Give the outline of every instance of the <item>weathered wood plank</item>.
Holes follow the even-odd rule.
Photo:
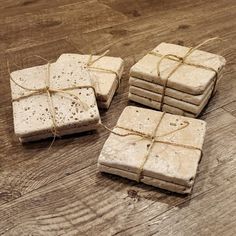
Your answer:
[[[236,117],[236,101],[232,101],[234,102],[229,103],[226,105],[222,107],[222,108],[230,113],[234,116]]]
[[[23,14],[18,14],[7,17],[5,16],[1,18],[0,28],[1,50],[5,50],[11,48],[27,47],[40,43],[61,38],[66,36],[73,32],[80,32],[102,28],[111,26],[117,23],[126,21],[127,17],[117,12],[113,11],[105,5],[96,2],[97,1],[90,1],[76,2],[73,4],[62,6],[57,6],[47,9],[38,10],[37,6],[32,12],[26,12]]]
[[[225,232],[230,231],[235,225],[235,203],[232,191],[235,191],[235,186],[231,184],[236,180],[236,170],[235,159],[223,165],[220,165],[208,172],[203,173],[196,183],[193,195],[185,197],[173,194],[168,194],[164,191],[157,190],[151,187],[135,183],[122,178],[105,175],[97,174],[96,164],[86,168],[50,185],[48,185],[0,207],[0,233],[6,233],[6,235],[14,235],[20,232],[31,234],[40,234],[58,235],[70,231],[80,232],[90,235],[111,235],[117,234],[124,235],[132,235],[138,232],[144,232],[139,235],[150,235],[154,232],[163,231],[168,232],[173,227],[180,235],[183,229],[187,236],[191,231],[201,233],[201,229],[207,228],[207,222],[201,213],[204,211],[206,217],[212,222],[209,226],[213,234],[220,232],[224,223]],[[170,222],[172,218],[178,222],[177,226]],[[214,219],[220,224],[214,228]],[[230,214],[232,218],[223,217],[226,214]],[[201,222],[203,227],[199,227],[196,222]],[[227,201],[231,207],[227,207]],[[207,208],[208,212],[203,210]]]
[[[234,183],[236,179],[236,175],[235,162],[231,162],[226,165],[222,165],[214,171],[210,172],[208,176],[203,176],[208,179],[205,181],[208,182],[210,178],[212,182],[216,186],[197,196],[191,198],[191,201],[187,201],[178,205],[163,213],[152,218],[146,218],[142,221],[137,222],[137,224],[127,225],[113,235],[137,235],[135,234],[144,235],[235,235],[236,231],[236,204],[235,199],[236,187]],[[153,208],[149,210],[153,210]]]

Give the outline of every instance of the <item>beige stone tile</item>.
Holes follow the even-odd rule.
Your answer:
[[[171,144],[156,142],[153,146],[146,162],[145,163],[145,158],[151,140],[136,135],[122,136],[122,137],[115,134],[110,134],[110,135],[105,143],[98,160],[99,165],[101,165],[129,172],[136,174],[136,180],[137,180],[140,169],[143,165],[142,175],[148,177],[169,182],[191,188],[193,184],[196,175],[197,167],[201,157],[201,150],[190,148],[190,145],[201,149],[203,144],[206,128],[206,122],[199,120],[170,114],[166,113],[163,118],[157,132],[156,137],[158,136],[160,141],[173,143]],[[117,126],[129,129],[151,135],[159,121],[162,115],[162,112],[158,112],[153,110],[129,106],[124,109],[117,123]],[[113,130],[122,134],[127,134],[129,131],[117,127]],[[186,127],[173,133],[169,133],[182,127]],[[184,126],[188,123],[187,127]]]
[[[209,85],[202,95],[194,95],[182,92],[174,89],[168,88],[166,88],[166,90],[165,95],[169,97],[177,99],[181,101],[183,101],[196,105],[200,105],[205,98],[205,97],[209,95],[213,88],[213,82],[211,82],[210,87]],[[130,86],[133,86],[145,89],[146,90],[161,94],[162,94],[163,90],[163,86],[143,80],[137,78],[131,77],[130,76],[129,81]],[[218,83],[222,77],[221,75],[218,80]],[[216,86],[215,90],[216,90],[218,86]]]
[[[187,187],[182,185],[176,184],[166,181],[165,181],[155,178],[144,176],[143,176],[141,182],[156,187],[178,193],[185,194],[190,193],[192,189],[192,187]],[[125,171],[120,169],[109,167],[104,165],[98,164],[98,168],[100,172],[104,172],[121,176],[122,177],[132,180],[137,180],[137,175],[131,172]]]
[[[168,81],[168,87],[184,92],[195,95],[203,94],[204,92],[211,83],[215,76],[215,72],[213,71],[184,64],[179,67],[177,71],[171,75]],[[160,59],[160,57],[149,54],[147,54],[131,68],[130,73],[131,76],[145,80],[162,85],[163,83],[162,79],[165,79],[169,74],[172,69],[178,65],[178,62],[168,59],[163,60],[160,66],[161,78],[157,76],[157,64]],[[221,71],[224,66],[226,62],[224,58],[218,55],[206,52],[199,50],[195,50],[186,60],[187,62],[194,63],[199,65],[206,66],[213,68],[218,71]],[[189,48],[183,46],[166,43],[161,43],[152,51],[157,52],[163,55],[169,54],[173,54],[181,57],[185,55]]]
[[[157,110],[160,110],[160,102],[158,102],[154,100],[141,96],[134,94],[129,92],[128,96],[129,100],[139,103],[148,107],[153,108]],[[180,115],[188,117],[194,118],[196,115],[185,111],[175,107],[165,104],[163,106],[163,111],[173,114]]]
[[[211,96],[211,91],[204,99],[200,105],[197,105],[199,106],[187,102],[181,101],[177,99],[167,96],[164,97],[164,103],[173,107],[175,107],[188,112],[198,115],[203,109],[209,100]],[[140,88],[134,86],[130,86],[129,91],[130,93],[135,94],[142,97],[145,97],[152,100],[159,102],[161,101],[162,95],[158,93],[153,92]]]
[[[99,123],[100,119],[99,113],[94,92],[92,88],[83,88],[79,89],[72,89],[67,91],[78,97],[79,100],[70,95],[61,92],[53,93],[51,97],[53,105],[55,111],[56,125],[60,135],[83,131],[93,129]],[[45,138],[49,137],[53,135],[51,130],[53,126],[49,103],[49,99],[47,93],[30,96],[13,102],[13,109],[14,127],[16,135],[23,141],[27,141]],[[62,62],[52,63],[50,67],[50,88],[57,89],[61,89],[71,87],[78,85],[83,86],[90,86],[91,84],[88,72],[82,67],[74,63],[66,63]],[[25,87],[36,89],[44,88],[48,69],[47,65],[43,65],[16,71],[11,73],[12,78],[17,82]],[[11,81],[12,98],[14,99],[20,96],[29,94],[31,92],[21,88]]]

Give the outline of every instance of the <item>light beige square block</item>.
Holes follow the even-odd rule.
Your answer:
[[[204,99],[200,105],[197,105],[199,106],[187,102],[181,101],[171,97],[167,96],[164,97],[164,103],[173,107],[179,108],[180,109],[197,115],[200,114],[200,113],[208,102],[211,96],[211,91]],[[162,95],[158,93],[156,93],[143,89],[134,86],[130,86],[130,90],[129,88],[130,93],[136,94],[136,95],[148,98],[149,99],[159,102],[161,101]]]
[[[206,89],[212,82],[215,76],[215,72],[213,71],[184,64],[182,64],[177,70],[176,72],[171,75],[168,81],[168,87],[184,92],[195,95],[203,94]],[[133,77],[139,78],[154,83],[161,85],[164,83],[161,78],[166,79],[172,69],[175,68],[178,62],[168,59],[164,59],[160,66],[161,79],[157,74],[157,64],[160,59],[160,57],[149,54],[147,54],[132,67],[129,74]],[[221,56],[203,51],[199,50],[195,50],[186,60],[187,62],[210,67],[218,71],[222,70],[226,63],[225,59]],[[163,55],[169,54],[173,54],[182,57],[186,54],[189,48],[183,46],[166,43],[161,43],[152,51],[157,52]]]
[[[63,135],[95,129],[98,125],[100,120],[99,112],[97,107],[95,95],[92,88],[82,88],[78,89],[73,89],[66,91],[80,98],[77,101],[73,96],[60,92],[51,94],[51,97],[55,113],[56,125],[59,135]],[[49,99],[47,93],[34,95],[12,102],[15,134],[23,142],[41,139],[53,136],[51,129],[53,128]],[[50,67],[50,88],[57,89],[62,89],[79,85],[80,86],[90,86],[91,84],[88,72],[82,67],[73,62],[67,63],[60,61],[61,62],[52,63]],[[48,70],[47,64],[17,71],[11,73],[11,76],[16,82],[25,87],[33,89],[45,88],[46,84],[45,83]],[[30,92],[20,87],[11,81],[12,98],[15,99],[21,96],[29,94]]]
[[[115,57],[104,56],[94,63],[92,66],[109,70],[111,70],[117,73],[118,77],[113,73],[111,73],[90,68],[91,69],[88,69],[91,81],[93,86],[94,86],[96,92],[96,96],[98,103],[99,108],[104,108],[108,109],[112,100],[113,97],[117,89],[119,83],[117,82],[121,80],[121,79],[124,67],[124,62],[121,58]],[[62,60],[73,61],[77,62],[79,66],[80,65],[86,66],[86,65],[89,60],[90,55],[72,54],[62,54],[58,59],[58,61]],[[92,60],[96,60],[99,56],[94,56],[93,55]]]
[[[164,189],[170,191],[179,193],[184,194],[190,193],[192,189],[192,186],[190,187],[178,184],[175,184],[171,182],[160,180],[159,179],[146,176],[143,176],[142,181],[143,183],[156,187]],[[131,180],[135,180],[137,179],[137,175],[134,173],[119,169],[110,167],[100,164],[98,164],[98,167],[100,172],[104,172],[120,176]]]
[[[140,181],[156,186],[149,178],[157,180],[164,181],[183,186],[187,189],[191,189],[195,178],[197,169],[201,156],[201,151],[197,149],[201,149],[203,144],[207,124],[203,121],[181,116],[173,115],[166,113],[163,118],[156,134],[160,138],[157,140],[164,142],[169,142],[169,144],[166,143],[156,142],[153,146],[146,162],[144,162],[151,140],[136,135],[120,136],[111,133],[104,145],[98,160],[99,167],[102,166],[102,171],[106,167],[128,172],[132,174],[132,180],[138,180],[138,174],[143,164],[143,169]],[[162,112],[158,112],[153,110],[129,106],[123,111],[117,123],[117,126],[151,135],[162,115]],[[114,131],[123,134],[130,132],[121,128],[114,128]],[[169,133],[182,127],[182,129],[172,133]],[[187,122],[189,126],[185,126]],[[125,177],[129,178],[129,174]]]
[[[212,92],[213,86],[213,82],[211,82],[210,87],[209,85],[202,95],[194,95],[182,92],[174,89],[168,88],[166,88],[165,95],[169,97],[177,99],[181,101],[183,101],[196,105],[200,105],[205,98],[207,96]],[[163,90],[163,86],[153,83],[147,81],[132,77],[130,77],[129,80],[129,85],[137,87],[142,88],[146,90],[161,94],[162,94]],[[215,87],[215,91],[213,92],[216,92],[218,85],[218,83],[221,79],[222,77],[220,72],[220,76],[219,78],[216,86]]]
[[[139,103],[148,107],[155,108],[153,109],[160,110],[160,102],[158,102],[154,100],[141,96],[134,94],[129,92],[128,96],[129,100]],[[196,117],[196,115],[185,111],[175,107],[165,104],[163,106],[163,111],[173,114],[189,117],[194,118]]]

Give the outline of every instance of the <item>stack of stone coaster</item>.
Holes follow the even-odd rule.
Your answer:
[[[129,82],[130,86],[129,93],[129,99],[147,106],[160,110],[166,111],[170,113],[193,117],[197,117],[206,105],[211,97],[217,89],[217,85],[221,77],[222,70],[226,63],[225,59],[221,56],[199,50],[195,50],[186,57],[182,64],[181,62],[182,58],[187,54],[190,49],[186,47],[167,43],[161,43],[151,52],[146,55],[131,68]],[[165,90],[164,85],[167,80]],[[167,57],[163,58],[164,54]]]
[[[88,69],[90,76],[91,82],[95,89],[97,102],[99,108],[103,108],[108,109],[111,103],[113,97],[119,85],[121,77],[123,72],[124,66],[124,61],[120,58],[116,57],[102,56],[92,56],[90,59],[90,55],[72,54],[63,54],[59,57],[58,61],[62,61],[61,60],[70,62],[71,60],[79,64],[77,65],[83,66]],[[90,66],[87,64],[91,58]]]
[[[115,127],[105,143],[98,160],[98,167],[100,171],[118,175],[129,179],[142,182],[154,186],[183,194],[191,192],[197,171],[198,164],[201,158],[201,154],[206,128],[206,124],[204,121],[185,117],[132,106],[128,106],[124,110],[119,119]]]
[[[100,117],[93,88],[91,85],[90,78],[88,71],[73,61],[68,62],[62,59],[59,61],[51,64],[34,67],[16,71],[11,73],[11,86],[13,105],[14,130],[21,142],[27,142],[52,137],[56,134],[60,136],[63,135],[75,133],[96,129],[100,121]]]

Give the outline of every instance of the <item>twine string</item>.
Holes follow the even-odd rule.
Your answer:
[[[216,37],[214,37],[206,40],[199,44],[194,47],[190,47],[189,49],[184,56],[181,57],[173,54],[169,54],[163,55],[157,52],[153,51],[149,53],[149,54],[160,57],[160,59],[157,64],[157,74],[159,78],[163,81],[163,88],[161,96],[160,107],[161,112],[163,110],[164,100],[168,83],[169,78],[179,69],[182,64],[187,65],[212,71],[215,73],[215,74],[212,91],[210,97],[212,97],[214,93],[217,83],[219,75],[218,76],[218,71],[211,67],[193,63],[189,62],[186,62],[186,59],[195,51],[204,45],[205,45],[210,42],[217,40],[221,40],[220,38]],[[161,78],[160,66],[164,59],[167,59],[172,60],[178,62],[176,66],[171,70],[165,79]]]

